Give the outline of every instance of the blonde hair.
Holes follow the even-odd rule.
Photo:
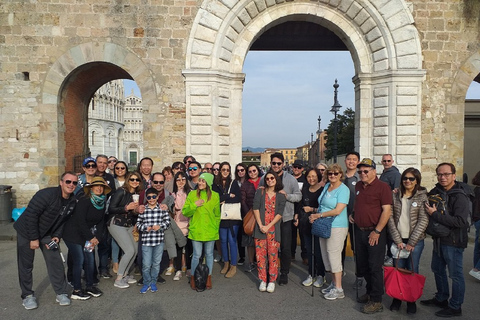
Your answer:
[[[329,172],[339,172],[341,176],[340,179],[340,181],[343,181],[344,179],[344,173],[342,168],[338,163],[334,163],[328,167],[326,171],[327,175],[328,175]]]

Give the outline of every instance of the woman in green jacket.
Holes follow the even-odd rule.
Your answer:
[[[213,253],[215,241],[219,239],[220,213],[220,205],[219,194],[211,190],[214,178],[211,173],[202,173],[199,178],[197,189],[190,192],[188,195],[182,210],[184,216],[190,218],[188,238],[192,240],[193,252],[191,267],[192,277],[190,281],[191,286],[195,291],[195,283],[193,276],[203,250],[205,250],[206,263],[209,269],[209,273],[206,285],[207,289],[212,289],[211,277],[213,266]]]

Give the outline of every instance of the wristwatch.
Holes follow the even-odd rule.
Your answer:
[[[373,231],[377,234],[381,234],[381,231],[379,231],[375,228]]]

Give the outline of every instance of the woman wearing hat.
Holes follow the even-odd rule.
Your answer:
[[[72,259],[73,265],[73,281],[74,291],[72,292],[71,299],[86,300],[92,296],[99,297],[102,293],[99,289],[93,286],[94,274],[94,249],[103,235],[97,232],[103,230],[106,196],[111,190],[110,188],[102,177],[94,177],[91,182],[83,188],[85,195],[79,199],[71,218],[66,222],[63,233],[63,238],[69,250],[69,254]],[[86,290],[82,290],[81,274],[85,264]]]
[[[202,173],[199,178],[197,189],[190,192],[188,195],[182,210],[184,216],[190,218],[188,238],[192,240],[193,254],[191,265],[192,276],[190,280],[191,287],[195,290],[195,283],[193,276],[203,250],[206,258],[206,263],[209,269],[209,273],[206,285],[207,289],[212,289],[211,277],[213,266],[213,253],[215,241],[219,239],[220,213],[220,201],[218,193],[212,191],[212,187],[214,176],[209,173]]]

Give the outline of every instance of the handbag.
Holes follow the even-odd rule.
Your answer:
[[[393,298],[409,302],[415,302],[422,296],[425,283],[426,277],[409,270],[398,268],[398,260],[397,258],[395,267],[384,267],[384,280],[386,293]],[[413,258],[410,254],[410,259],[413,271]]]
[[[251,208],[248,212],[244,218],[243,223],[244,234],[251,236],[253,235],[254,227],[255,229],[256,220],[253,212],[253,208]]]
[[[331,234],[332,225],[334,218],[335,217],[323,217],[315,220],[312,225],[312,229],[311,231],[313,235],[319,237],[327,239],[330,238]]]
[[[237,202],[239,203],[223,203],[221,206],[221,220],[242,220],[241,213],[241,203]],[[233,181],[230,184],[229,188],[227,193],[230,194],[230,191]]]

